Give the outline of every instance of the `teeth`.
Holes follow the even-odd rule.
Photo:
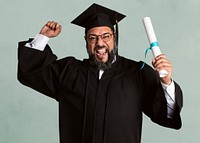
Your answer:
[[[106,49],[102,48],[104,49],[99,49],[98,48],[97,53],[102,54],[106,53]]]

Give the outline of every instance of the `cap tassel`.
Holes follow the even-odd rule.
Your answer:
[[[116,38],[115,42],[116,40],[116,45],[115,45],[117,50],[116,54],[118,55],[118,48],[119,36],[118,23],[117,17],[117,13],[115,12],[116,25],[115,26],[115,40]]]

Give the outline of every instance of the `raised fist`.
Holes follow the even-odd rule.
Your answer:
[[[59,23],[52,21],[50,21],[46,23],[43,27],[40,32],[40,34],[44,35],[50,38],[58,36],[61,32],[62,28],[62,26],[58,24]]]

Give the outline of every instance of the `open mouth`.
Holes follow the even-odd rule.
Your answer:
[[[98,58],[101,59],[105,56],[108,51],[106,48],[102,48],[100,49],[96,49],[96,51],[95,51]]]

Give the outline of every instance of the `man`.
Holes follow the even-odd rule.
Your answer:
[[[88,9],[71,22],[85,28],[85,38],[87,50],[89,58],[82,61],[72,57],[68,57],[58,60],[47,44],[48,40],[59,35],[62,28],[57,22],[51,21],[44,25],[39,34],[33,39],[19,43],[19,50],[18,78],[21,83],[34,89],[48,96],[57,100],[59,104],[59,116],[60,138],[60,143],[140,143],[141,138],[142,118],[142,113],[144,113],[154,122],[165,127],[179,129],[181,125],[180,113],[182,105],[182,91],[176,82],[172,80],[172,66],[164,54],[155,58],[152,62],[154,69],[147,65],[141,69],[142,63],[127,59],[117,54],[118,29],[113,26],[126,16],[99,5],[93,4]],[[168,70],[168,75],[164,77],[160,78],[157,73],[162,69]]]

